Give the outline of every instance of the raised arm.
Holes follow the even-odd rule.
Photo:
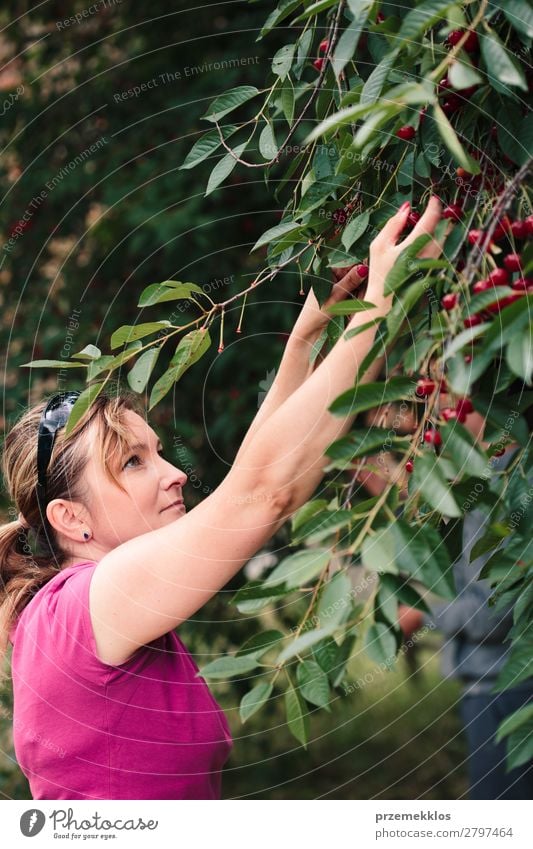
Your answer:
[[[246,562],[269,540],[291,512],[308,499],[323,476],[324,450],[335,438],[348,430],[354,417],[335,418],[326,410],[336,396],[353,385],[363,359],[371,348],[376,333],[373,327],[348,340],[341,338],[312,375],[266,420],[218,488],[195,508],[166,526],[131,539],[105,555],[97,566],[91,580],[89,606],[98,654],[107,664],[120,665],[139,647],[170,631],[196,612],[239,571]],[[395,244],[407,220],[408,208],[403,208],[390,219],[371,247],[369,283],[366,297],[376,305],[372,311],[357,314],[348,324],[353,328],[375,316],[385,316],[392,299],[384,295],[384,279],[402,248],[423,232],[433,232],[440,215],[440,203],[434,199],[410,236],[400,245]]]

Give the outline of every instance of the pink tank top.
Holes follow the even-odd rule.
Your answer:
[[[89,587],[96,563],[90,560],[62,570],[34,595],[11,630],[14,707],[13,733],[16,758],[29,783],[33,799],[219,799],[221,794],[221,771],[233,743],[226,718],[210,691],[189,652],[173,630],[141,648],[122,666],[109,666],[98,659],[89,611]]]

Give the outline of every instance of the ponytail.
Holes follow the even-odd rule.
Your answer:
[[[13,624],[26,605],[40,588],[60,570],[55,564],[50,566],[50,557],[35,555],[30,545],[30,531],[20,522],[16,520],[0,526],[0,684],[8,675],[4,662],[9,648],[9,633]]]

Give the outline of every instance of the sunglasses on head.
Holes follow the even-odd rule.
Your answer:
[[[46,476],[51,457],[57,431],[66,424],[73,406],[80,395],[79,391],[60,392],[49,400],[41,416],[38,433],[37,456],[37,469],[38,473],[37,496],[41,511],[44,522],[47,493]]]

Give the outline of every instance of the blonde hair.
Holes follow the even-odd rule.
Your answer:
[[[22,413],[5,438],[2,459],[2,470],[8,494],[15,506],[7,511],[12,515],[22,514],[29,528],[16,518],[0,526],[0,681],[6,677],[3,662],[8,650],[9,632],[15,620],[38,590],[59,572],[70,553],[61,545],[56,532],[49,522],[44,528],[37,498],[37,454],[38,432],[41,415],[47,403],[48,399]],[[88,428],[96,428],[96,444],[100,463],[106,474],[124,492],[116,474],[122,459],[132,444],[132,435],[123,417],[126,409],[145,417],[139,397],[120,389],[115,395],[100,393],[66,438],[64,426],[57,431],[52,454],[47,472],[47,502],[59,498],[78,501],[90,510],[89,492],[84,483],[84,471],[89,458],[88,443]],[[30,545],[30,537],[35,545]]]

